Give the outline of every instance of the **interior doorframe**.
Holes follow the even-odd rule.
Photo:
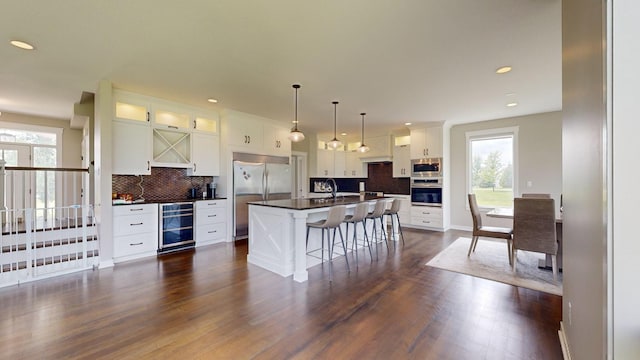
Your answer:
[[[295,151],[291,151],[291,157],[292,161],[291,161],[293,168],[291,172],[292,176],[292,185],[293,183],[292,196],[294,198],[299,198],[306,197],[309,192],[308,185],[308,154],[305,152]]]

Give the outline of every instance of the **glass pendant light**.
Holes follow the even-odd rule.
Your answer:
[[[305,137],[304,134],[300,131],[298,129],[297,109],[298,105],[298,89],[302,86],[298,84],[295,84],[291,86],[295,89],[295,110],[294,127],[291,131],[288,137],[292,142],[298,142],[303,141]]]
[[[363,153],[367,152],[369,151],[369,147],[364,143],[364,120],[366,113],[362,113],[360,114],[362,117],[362,132],[361,143],[360,147],[357,148],[358,152]]]
[[[334,107],[334,138],[330,141],[328,142],[328,146],[334,149],[336,149],[342,145],[341,141],[337,139],[336,131],[337,125],[337,107],[338,101],[333,101]]]

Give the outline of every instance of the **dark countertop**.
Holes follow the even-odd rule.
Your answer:
[[[296,210],[305,210],[329,207],[336,205],[347,205],[354,204],[365,201],[374,201],[380,199],[389,199],[385,196],[365,195],[364,197],[356,196],[338,196],[335,200],[331,198],[317,198],[295,199],[290,199],[274,200],[249,202],[249,205],[256,205]]]
[[[179,198],[173,199],[151,200],[146,200],[142,202],[135,202],[127,204],[113,204],[113,206],[129,205],[146,204],[155,204],[178,203],[184,203],[200,201],[215,200],[225,200],[228,198],[222,197],[215,197],[217,198],[209,199],[200,199],[202,198],[195,199],[191,199]]]

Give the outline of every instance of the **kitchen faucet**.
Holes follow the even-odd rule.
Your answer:
[[[337,196],[337,185],[334,179],[332,178],[327,178],[325,181],[325,188],[326,186],[330,186],[331,189],[331,194],[333,199],[335,200]],[[328,185],[330,184],[328,183],[331,182],[333,186]]]

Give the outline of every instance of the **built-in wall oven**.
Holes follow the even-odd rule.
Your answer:
[[[412,205],[427,206],[433,206],[442,207],[442,178],[430,178],[426,177],[424,178],[411,178],[411,201]]]
[[[195,246],[193,227],[193,202],[181,202],[179,203],[168,203],[160,204],[159,218],[159,252],[167,252]]]

